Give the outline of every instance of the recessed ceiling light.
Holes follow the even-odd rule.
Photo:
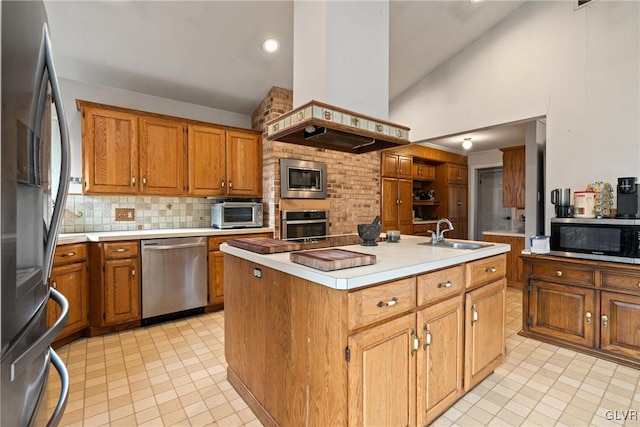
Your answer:
[[[472,146],[471,138],[464,138],[464,140],[462,144],[462,146],[465,150],[469,150]]]
[[[262,42],[262,49],[266,52],[272,53],[273,52],[277,51],[279,48],[279,42],[275,39],[267,39]]]

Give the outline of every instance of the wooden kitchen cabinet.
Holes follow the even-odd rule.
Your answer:
[[[524,281],[523,274],[523,262],[520,256],[525,246],[524,237],[518,236],[497,235],[491,234],[483,234],[483,241],[489,242],[509,244],[511,247],[511,251],[507,255],[507,268],[506,270],[507,286],[522,289]]]
[[[120,241],[89,244],[90,274],[90,332],[92,336],[124,329],[134,326],[140,326],[141,316],[140,275],[139,241]]]
[[[186,128],[183,122],[160,119],[153,117],[140,117],[139,122],[140,135],[139,144],[139,172],[141,180],[140,193],[144,195],[176,195],[183,194],[185,190],[184,164],[185,154],[185,134]]]
[[[138,150],[137,115],[125,112],[87,107],[81,107],[83,148],[82,152],[83,194],[137,194],[140,180],[138,168]]]
[[[447,218],[453,223],[454,230],[446,234],[444,238],[450,238],[467,239],[468,231],[468,198],[467,175],[467,166],[450,163],[444,163],[436,167],[436,177],[435,188],[436,198],[441,202],[435,209],[435,215],[439,218]]]
[[[262,197],[262,141],[260,135],[254,132],[226,131],[226,138],[225,154],[226,162],[226,177],[227,181],[226,192],[227,196],[258,197]]]
[[[412,177],[414,180],[427,181],[434,181],[436,176],[435,169],[434,165],[419,163],[414,162],[412,166]]]
[[[468,219],[467,190],[467,186],[449,186],[447,193],[448,215],[443,217],[450,219],[455,229],[445,236],[451,238],[467,239]]]
[[[80,333],[89,326],[88,310],[89,306],[88,296],[89,292],[88,285],[88,275],[86,243],[78,243],[80,244],[61,245],[56,248],[51,275],[49,281],[49,285],[64,295],[68,302],[69,307],[67,324],[56,338],[56,342],[63,344],[62,339],[76,333]],[[60,306],[52,301],[48,301],[47,326],[50,327],[58,318],[60,314]]]
[[[518,146],[500,149],[503,153],[503,206],[521,209],[525,209],[525,185],[526,181],[525,170],[526,165],[525,152],[525,146]]]
[[[412,184],[411,180],[382,177],[382,216],[381,223],[383,232],[390,230],[400,230],[401,234],[413,234]]]
[[[637,333],[640,328],[640,267],[628,264],[583,260],[541,255],[523,255],[526,289],[523,293],[523,326],[522,335],[634,367],[640,369],[640,337]]]
[[[226,174],[225,146],[226,138],[224,130],[216,127],[192,125],[188,125],[188,164],[187,168],[188,172],[188,194],[196,196],[210,196],[226,194],[225,190]]]
[[[406,155],[389,152],[382,152],[381,159],[381,174],[385,177],[391,177],[407,179],[411,180],[413,176],[412,165],[412,157]]]
[[[462,165],[450,163],[445,164],[447,183],[451,184],[466,185],[468,184],[468,169],[466,165]]]
[[[225,243],[227,240],[241,238],[249,238],[262,237],[273,238],[273,232],[257,233],[233,235],[228,235],[208,238],[208,304],[208,308],[216,309],[221,308],[224,302],[224,260],[223,253],[219,249],[220,244]]]

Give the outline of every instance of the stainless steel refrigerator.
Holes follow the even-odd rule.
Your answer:
[[[66,405],[69,380],[65,364],[49,346],[67,322],[68,304],[63,295],[47,286],[69,182],[68,133],[52,56],[44,2],[39,1],[4,1],[0,2],[1,28],[1,93],[0,214],[0,366],[1,370],[0,407],[0,426],[34,426],[39,409],[46,388],[50,365],[54,366],[61,378],[60,400],[48,419],[48,425],[57,425]],[[61,315],[47,328],[47,304],[50,299],[60,306]],[[57,115],[60,144],[52,144],[52,115]]]

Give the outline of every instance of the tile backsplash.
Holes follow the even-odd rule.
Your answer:
[[[68,195],[61,229],[61,233],[110,231],[129,231],[141,229],[163,229],[209,227],[211,223],[211,206],[214,201],[203,198],[146,196],[102,196]],[[135,208],[135,221],[115,221],[115,208]]]

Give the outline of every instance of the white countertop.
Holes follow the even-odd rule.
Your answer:
[[[508,236],[519,237],[525,237],[525,233],[523,232],[518,232],[514,230],[491,230],[487,231],[483,231],[483,236],[484,234],[489,235]]]
[[[123,231],[97,232],[75,233],[58,234],[58,245],[76,243],[89,241],[90,242],[119,241],[117,240],[135,240],[161,238],[180,237],[209,236],[239,235],[246,234],[270,232],[274,232],[273,228],[262,227],[262,228],[223,229],[209,228],[190,228]]]
[[[423,236],[402,235],[399,243],[380,242],[374,247],[369,247],[358,245],[342,246],[338,248],[377,256],[376,264],[326,272],[298,264],[290,261],[290,252],[263,255],[227,245],[221,245],[221,251],[292,275],[336,289],[352,289],[422,273],[478,259],[509,252],[511,245],[494,243],[482,243],[490,246],[471,250],[445,248],[418,244],[429,240]]]

